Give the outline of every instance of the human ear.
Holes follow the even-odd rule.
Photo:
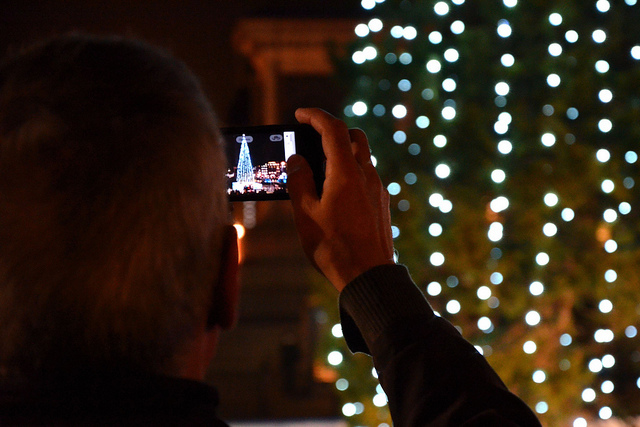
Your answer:
[[[207,323],[207,327],[212,330],[215,326],[224,329],[230,329],[236,322],[237,307],[239,302],[240,287],[238,278],[239,266],[238,260],[239,260],[237,231],[234,226],[230,225],[225,228],[223,244],[220,263],[220,269],[217,282],[212,284],[214,287],[212,294],[212,300]]]

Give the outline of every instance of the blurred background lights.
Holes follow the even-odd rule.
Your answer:
[[[559,339],[561,345],[565,347],[569,346],[572,342],[572,336],[566,333],[562,335],[561,335]]]
[[[537,370],[533,373],[532,378],[534,382],[539,384],[544,382],[546,379],[546,374],[544,371],[540,370]]]
[[[336,366],[342,363],[343,359],[343,357],[342,353],[336,350],[331,352],[330,352],[327,357],[328,362],[333,366]]]
[[[364,37],[368,35],[370,31],[370,27],[363,23],[360,24],[358,24],[355,28],[355,34],[360,37]]]
[[[503,281],[503,276],[501,273],[497,272],[493,272],[490,277],[490,280],[492,284],[497,285],[501,284]]]
[[[570,30],[565,33],[565,39],[570,43],[575,43],[578,41],[579,37],[578,33],[574,30]]]
[[[603,382],[601,386],[601,391],[606,394],[609,394],[613,392],[615,388],[615,386],[613,382],[609,380],[607,380]]]
[[[607,36],[605,32],[601,29],[597,29],[592,33],[592,37],[594,41],[594,42],[599,44],[604,42],[605,41],[606,41]]]
[[[608,209],[603,213],[603,217],[606,222],[611,223],[615,222],[616,221],[618,216],[616,211],[613,209]]]
[[[502,239],[503,235],[503,226],[501,223],[497,222],[493,222],[490,226],[489,228],[488,235],[489,240],[496,242]]]
[[[463,33],[465,29],[465,25],[462,21],[458,20],[456,20],[451,24],[450,28],[452,33],[458,35]]]
[[[390,33],[392,37],[398,39],[403,37],[404,31],[403,27],[396,25],[391,28]]]
[[[438,164],[435,169],[435,173],[438,178],[443,179],[449,177],[451,171],[449,166],[445,164]]]
[[[451,63],[456,62],[459,58],[459,53],[456,49],[452,48],[448,48],[444,53],[444,56],[445,60]]]
[[[437,209],[444,200],[444,198],[441,194],[437,193],[433,193],[429,198],[429,204],[433,207]]]
[[[432,265],[436,266],[441,266],[445,263],[445,258],[443,254],[439,252],[434,252],[430,257],[430,261]]]
[[[432,296],[439,296],[442,290],[442,286],[437,282],[431,282],[427,287],[427,293]]]
[[[591,388],[586,388],[582,393],[582,398],[586,403],[590,403],[594,401],[596,398],[596,391]]]
[[[514,65],[515,63],[515,59],[513,55],[508,53],[501,56],[501,64],[505,67],[510,67]]]
[[[603,368],[601,360],[596,358],[597,359],[592,359],[588,364],[588,368],[591,372],[596,373],[597,373],[601,372]]]
[[[434,59],[427,61],[426,67],[429,72],[434,74],[439,72],[441,69],[441,64],[438,60]]]
[[[557,233],[557,227],[555,224],[551,223],[546,223],[543,227],[543,234],[548,237],[552,237],[556,235]]]
[[[601,119],[598,124],[598,127],[601,132],[606,133],[610,132],[611,131],[613,126],[612,122],[608,119]]]
[[[604,368],[612,368],[615,364],[615,357],[609,354],[606,354],[602,359],[602,363]]]
[[[348,389],[349,387],[349,381],[343,378],[341,378],[337,380],[335,384],[336,388],[340,391],[344,391]]]
[[[502,196],[501,196],[494,199],[490,202],[490,207],[492,211],[497,213],[501,212],[505,210],[509,207],[509,201],[506,197]]]
[[[613,93],[608,89],[603,89],[599,92],[598,96],[601,102],[606,103],[608,103],[612,101],[613,97]]]
[[[561,215],[562,219],[566,222],[572,221],[575,217],[575,215],[574,211],[570,208],[564,208],[561,213]]]
[[[536,412],[540,414],[543,414],[547,412],[549,408],[547,403],[543,401],[539,402],[538,402],[535,407]]]
[[[430,119],[426,116],[419,116],[416,120],[416,125],[418,128],[425,129],[430,125]]]
[[[352,403],[347,403],[343,405],[342,410],[343,415],[347,417],[351,417],[355,415],[356,415],[356,406]]]
[[[556,142],[556,136],[551,133],[546,133],[542,135],[541,139],[541,143],[546,147],[552,147]]]
[[[544,291],[544,286],[541,282],[537,281],[535,281],[530,284],[529,289],[530,293],[534,296],[538,296],[542,294]]]
[[[407,109],[404,105],[400,104],[397,105],[392,108],[392,114],[395,118],[400,119],[405,117],[407,113]]]
[[[376,5],[376,0],[362,0],[361,3],[362,8],[366,10],[370,10],[374,8]]]
[[[634,46],[631,50],[630,53],[633,59],[638,60],[640,60],[640,46],[636,45],[638,46]]]
[[[609,283],[612,283],[616,281],[617,277],[617,272],[614,270],[610,269],[606,271],[604,276],[606,281]]]
[[[353,104],[352,109],[354,114],[358,116],[362,116],[366,114],[368,109],[367,104],[362,101],[358,101]]]
[[[587,423],[586,419],[582,418],[583,417],[579,417],[575,419],[573,423],[573,427],[588,427],[588,423]]]
[[[438,44],[442,42],[443,38],[442,34],[440,32],[436,31],[432,31],[428,36],[428,40],[433,44]]]
[[[626,215],[630,213],[631,211],[631,205],[627,202],[621,202],[619,205],[618,209],[619,211],[622,215]]]
[[[551,13],[549,17],[549,23],[554,26],[558,26],[562,24],[563,19],[561,15],[558,13]]]
[[[553,44],[549,45],[548,51],[551,56],[557,57],[561,55],[563,50],[561,45],[557,43],[551,43]]]
[[[604,406],[599,410],[598,414],[601,419],[606,420],[610,419],[613,415],[613,413],[610,407]]]
[[[523,344],[523,351],[527,354],[531,354],[535,353],[537,349],[537,345],[532,341],[528,341]]]
[[[335,324],[332,328],[332,334],[334,337],[339,338],[343,337],[343,334],[341,324]]]
[[[435,146],[439,148],[443,148],[447,143],[447,138],[443,135],[436,135],[433,140],[434,147]]]
[[[415,27],[411,26],[408,26],[403,29],[403,37],[407,40],[411,40],[415,39],[417,35],[417,31]]]
[[[554,88],[559,86],[561,82],[561,79],[559,75],[554,73],[551,74],[547,76],[547,83],[550,87],[554,87]]]
[[[504,82],[500,82],[496,84],[495,89],[496,94],[503,96],[506,96],[509,92],[510,89],[508,83]]]
[[[504,5],[507,7],[512,8],[516,6],[518,2],[518,0],[503,0]]]
[[[496,183],[502,183],[506,179],[506,175],[504,171],[500,169],[496,169],[492,171],[491,176],[492,181]]]
[[[599,162],[604,163],[610,160],[611,156],[609,151],[605,149],[599,149],[596,154],[596,157]]]
[[[452,314],[456,314],[460,312],[461,308],[461,307],[460,303],[456,300],[450,300],[446,305],[446,309],[448,313]]]
[[[636,162],[638,159],[638,154],[633,151],[629,151],[625,153],[625,159],[628,163],[632,164]]]
[[[607,180],[603,180],[601,186],[602,191],[606,193],[611,193],[615,189],[615,185],[613,181],[609,179],[605,179]]]
[[[498,35],[503,38],[507,38],[511,36],[512,32],[512,28],[507,20],[500,20],[498,24],[497,31]]]
[[[488,300],[491,296],[491,289],[486,286],[482,286],[478,288],[477,293],[477,297],[481,300]]]
[[[399,194],[401,190],[401,185],[395,182],[391,182],[387,187],[387,191],[388,191],[390,195],[394,196]]]
[[[596,71],[603,74],[609,71],[610,67],[609,63],[607,61],[603,60],[599,60],[595,63],[595,67]]]
[[[450,10],[449,6],[446,2],[442,1],[439,2],[434,5],[434,10],[436,14],[442,16],[446,15],[449,11]]]
[[[609,11],[610,7],[610,4],[608,0],[598,0],[596,3],[596,9],[600,12],[604,13]]]
[[[608,329],[599,329],[595,331],[594,336],[594,340],[598,343],[606,343],[610,342],[614,339],[614,335],[612,331]]]
[[[454,92],[457,86],[456,81],[452,78],[448,78],[444,80],[443,79],[442,85],[443,89],[448,92]]]
[[[535,326],[539,324],[541,320],[541,316],[540,315],[537,311],[534,310],[530,310],[525,316],[525,322],[530,326]]]
[[[374,18],[370,20],[368,24],[368,28],[373,32],[379,32],[383,27],[383,23],[380,19],[376,18]]]
[[[454,119],[456,115],[456,109],[450,106],[445,106],[442,110],[441,114],[444,119],[449,121]]]
[[[511,142],[507,140],[503,140],[498,143],[497,147],[498,151],[502,154],[509,154],[512,150],[513,147]]]
[[[477,325],[480,330],[484,331],[488,331],[493,328],[493,325],[491,321],[488,317],[484,316],[478,320]]]
[[[544,202],[547,206],[552,207],[556,206],[558,204],[559,200],[558,196],[554,193],[547,193],[544,197]]]

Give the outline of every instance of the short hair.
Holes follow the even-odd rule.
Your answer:
[[[75,369],[100,366],[168,373],[177,371],[176,355],[192,336],[197,319],[206,318],[212,299],[212,289],[219,274],[224,229],[230,219],[224,185],[225,159],[213,112],[198,82],[184,64],[167,53],[139,41],[76,34],[57,37],[15,55],[0,66],[0,373],[6,376],[34,377]]]

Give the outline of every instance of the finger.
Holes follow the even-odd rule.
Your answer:
[[[345,123],[323,110],[312,108],[301,108],[296,111],[296,117],[299,122],[309,124],[322,136],[323,149],[327,160],[327,174],[331,174],[331,170],[335,167],[337,171],[344,170],[351,170],[358,165],[352,152],[349,131]]]
[[[290,156],[287,162],[287,175],[288,173],[287,183],[289,194],[295,209],[299,207],[301,211],[307,211],[312,204],[318,201],[313,173],[306,160],[301,155],[294,155]]]
[[[350,129],[349,132],[352,144],[352,151],[358,163],[362,166],[366,165],[371,163],[371,152],[366,134],[360,129]]]

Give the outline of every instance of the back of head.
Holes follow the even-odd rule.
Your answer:
[[[195,79],[181,62],[145,44],[121,39],[74,35],[57,38],[26,50],[0,66],[0,374],[33,377],[85,367],[108,366],[113,368],[173,372],[176,353],[209,308],[212,286],[218,274],[223,229],[228,215],[224,183],[224,159],[212,111]]]

